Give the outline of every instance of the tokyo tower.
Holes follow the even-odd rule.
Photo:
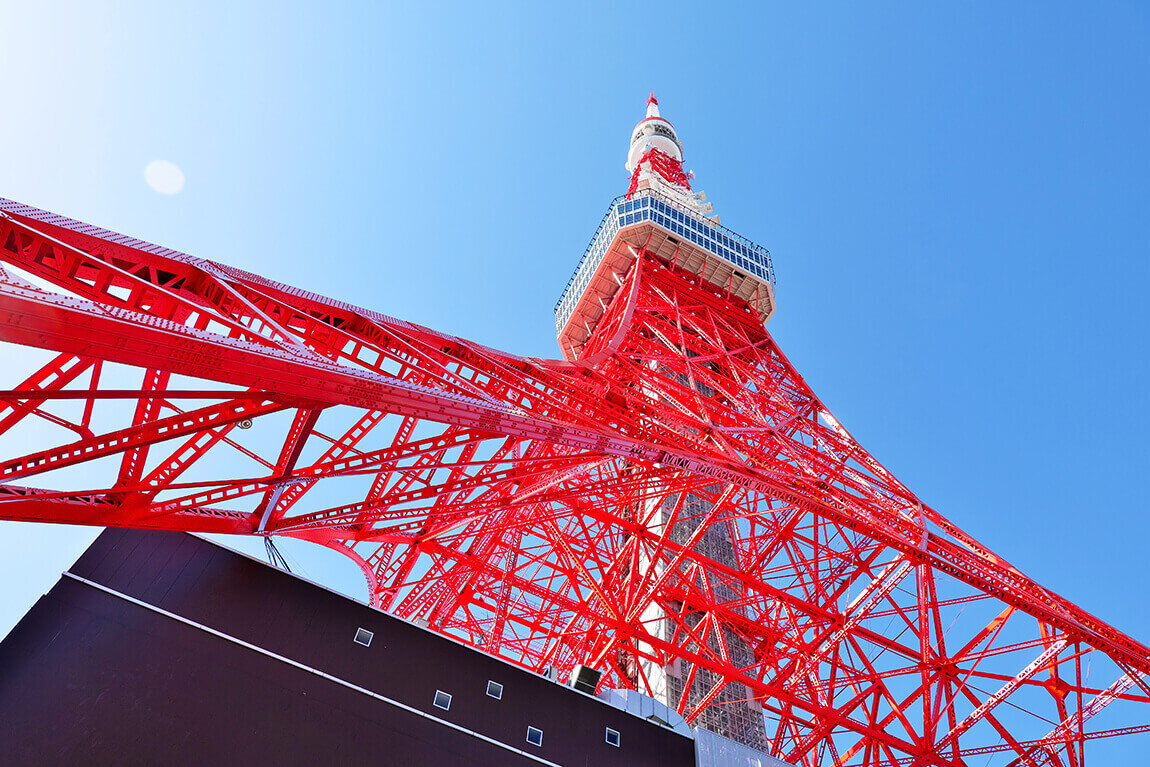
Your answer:
[[[859,445],[793,368],[764,327],[777,308],[769,252],[721,225],[683,167],[683,143],[652,95],[629,143],[630,188],[611,203],[555,309],[560,359],[525,358],[14,202],[0,199],[0,331],[8,386],[0,396],[0,519],[298,538],[332,548],[359,565],[373,605],[530,669],[567,676],[578,664],[600,672],[598,690],[633,689],[678,711],[687,722],[800,765],[1083,765],[1092,739],[1149,731],[1150,724],[1097,730],[1090,720],[1111,705],[1150,713],[1150,649],[1036,583],[923,502]]]

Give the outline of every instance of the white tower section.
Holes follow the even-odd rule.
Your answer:
[[[683,146],[670,122],[661,117],[657,101],[652,93],[647,101],[646,117],[635,126],[633,133],[625,167],[629,173],[633,173],[636,165],[646,150],[652,148],[657,149],[680,163],[683,159]]]
[[[671,123],[661,116],[656,98],[652,92],[647,102],[646,116],[633,129],[625,167],[634,176],[638,168],[636,190],[653,189],[700,215],[709,216],[712,211],[711,205],[705,202],[707,196],[701,192],[693,192],[682,182],[687,182],[688,177],[682,169],[683,145]],[[665,156],[661,161],[650,159],[643,161],[649,150],[655,150]]]

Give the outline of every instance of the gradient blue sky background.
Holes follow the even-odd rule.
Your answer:
[[[1150,5],[1143,3],[1030,3],[758,5],[738,11],[701,3],[531,5],[485,3],[477,8],[365,3],[319,8],[314,4],[0,2],[0,194],[521,354],[556,357],[552,307],[611,198],[626,189],[626,142],[652,88],[686,144],[686,162],[727,226],[767,246],[775,258],[780,308],[770,327],[782,347],[847,429],[922,497],[1037,580],[1141,640],[1150,643],[1146,481],[1150,472],[1146,298],[1150,236]],[[89,529],[0,524],[0,633],[6,632],[92,538]],[[299,572],[354,594],[363,592],[355,567],[289,542],[282,547]],[[143,168],[157,158],[179,164],[188,180],[181,194],[162,197],[144,183]],[[1142,764],[1150,742],[1142,737],[1088,747],[1097,764]]]

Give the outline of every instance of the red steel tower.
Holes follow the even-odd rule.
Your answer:
[[[600,688],[634,688],[678,708],[687,721],[802,765],[969,765],[990,756],[1017,765],[1083,765],[1087,740],[1150,729],[1150,725],[1092,731],[1089,720],[1111,703],[1150,704],[1150,650],[1033,581],[920,500],[860,446],[794,370],[763,326],[776,309],[772,268],[768,252],[722,226],[682,169],[682,143],[652,97],[629,145],[629,192],[613,202],[555,310],[562,361],[521,357],[26,206],[0,199],[0,332],[10,389],[0,396],[0,518],[300,538],[343,552],[362,568],[372,604],[534,670],[590,665],[603,673]]]

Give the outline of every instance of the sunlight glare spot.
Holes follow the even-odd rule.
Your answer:
[[[185,176],[178,166],[166,160],[154,160],[147,165],[144,172],[146,182],[156,192],[167,195],[173,195],[179,193],[185,185]]]

